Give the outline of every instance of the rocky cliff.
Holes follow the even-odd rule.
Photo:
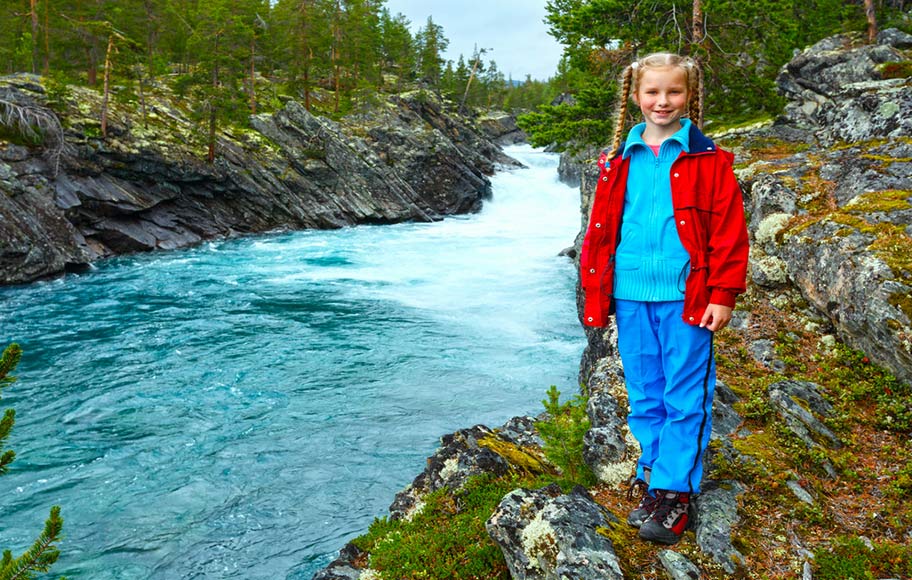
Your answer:
[[[750,282],[730,327],[715,337],[720,378],[714,402],[711,444],[704,460],[706,479],[695,502],[696,524],[673,549],[661,549],[638,540],[633,530],[620,522],[635,502],[621,492],[639,452],[626,427],[626,398],[614,329],[587,330],[589,345],[582,357],[580,378],[588,396],[589,429],[583,440],[583,456],[600,483],[566,493],[556,486],[515,489],[491,506],[485,529],[506,560],[488,576],[519,579],[672,578],[892,578],[912,576],[912,510],[907,506],[912,487],[912,319],[912,129],[908,95],[912,87],[911,36],[888,29],[870,46],[852,34],[832,37],[804,50],[783,68],[777,82],[789,101],[782,116],[774,121],[713,136],[735,153],[752,239]],[[552,475],[556,468],[544,456],[536,424],[543,418],[517,418],[498,429],[478,426],[449,435],[426,469],[393,503],[391,521],[428,517],[454,518],[478,497],[464,487],[472,474],[527,483],[529,474]],[[363,547],[397,541],[403,532],[393,526],[387,534],[347,546],[334,563],[314,577],[321,580],[386,578]],[[584,223],[597,172],[591,165],[579,169]],[[453,504],[436,516],[424,516],[426,498],[447,489]]]
[[[277,113],[253,115],[250,129],[227,128],[218,134],[216,162],[208,165],[198,129],[180,99],[162,85],[147,94],[145,113],[112,101],[107,138],[100,138],[101,95],[90,89],[73,86],[50,97],[38,77],[19,75],[0,79],[0,103],[8,117],[26,112],[60,120],[64,136],[54,155],[13,131],[0,131],[0,283],[18,283],[61,273],[116,254],[183,247],[208,239],[281,229],[334,228],[356,224],[438,219],[447,214],[477,211],[491,188],[487,178],[498,166],[518,163],[503,154],[480,128],[446,111],[439,101],[423,91],[394,97],[365,113],[336,122],[310,114],[298,103],[290,100]]]

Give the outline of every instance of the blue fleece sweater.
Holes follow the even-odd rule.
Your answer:
[[[620,241],[616,253],[615,284],[614,295],[616,299],[652,302],[683,300],[685,279],[688,272],[689,257],[680,240],[674,220],[670,180],[671,165],[683,151],[689,152],[689,140],[690,120],[685,118],[681,120],[681,129],[663,142],[657,157],[642,138],[645,122],[633,127],[628,136],[623,153],[623,157],[630,157],[630,169],[627,182]]]

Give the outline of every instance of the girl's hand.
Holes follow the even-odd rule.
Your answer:
[[[721,330],[729,323],[732,317],[732,308],[730,307],[718,304],[709,304],[702,318],[699,326],[714,332]]]

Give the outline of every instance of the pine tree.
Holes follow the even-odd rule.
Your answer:
[[[442,27],[434,23],[430,15],[425,26],[419,30],[416,36],[418,51],[418,75],[420,79],[435,88],[439,87],[445,61],[442,56],[450,41],[444,36]]]
[[[187,15],[187,21],[193,31],[188,40],[188,48],[197,58],[193,71],[184,79],[184,88],[190,88],[193,96],[192,115],[205,129],[208,163],[215,162],[218,128],[222,122],[246,120],[248,97],[242,88],[247,77],[247,65],[254,22],[249,9],[243,9],[245,4],[232,0],[209,0]]]
[[[382,8],[380,15],[380,74],[390,72],[396,75],[396,89],[400,89],[404,80],[411,80],[415,64],[415,42],[409,29],[410,21],[401,13],[392,18],[388,9]]]
[[[63,520],[60,516],[60,506],[52,506],[43,531],[30,547],[20,557],[14,557],[10,550],[4,550],[0,563],[0,580],[27,580],[33,578],[35,573],[46,573],[59,557],[59,550],[55,544],[61,539]],[[16,378],[10,375],[15,369],[21,359],[22,351],[17,343],[8,346],[0,357],[0,393],[15,382]],[[15,422],[15,411],[7,408],[0,423],[0,476],[8,471],[8,467],[15,457],[15,452],[3,448]]]

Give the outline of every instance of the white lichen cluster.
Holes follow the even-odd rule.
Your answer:
[[[458,457],[452,457],[445,460],[443,467],[439,472],[439,476],[443,481],[447,481],[454,475],[459,472]]]
[[[773,213],[764,218],[760,223],[754,236],[755,240],[758,245],[763,245],[767,243],[774,242],[777,235],[784,230],[792,215],[787,213]]]
[[[529,557],[529,567],[543,571],[553,567],[549,562],[554,563],[558,550],[556,543],[556,534],[550,523],[542,518],[542,512],[539,512],[523,530],[521,535],[522,551]]]
[[[637,462],[640,452],[639,444],[627,427],[623,428],[625,443],[627,447],[624,460],[619,462],[605,463],[600,464],[594,467],[593,471],[599,481],[613,487],[622,487],[628,483],[631,476],[635,471]]]

